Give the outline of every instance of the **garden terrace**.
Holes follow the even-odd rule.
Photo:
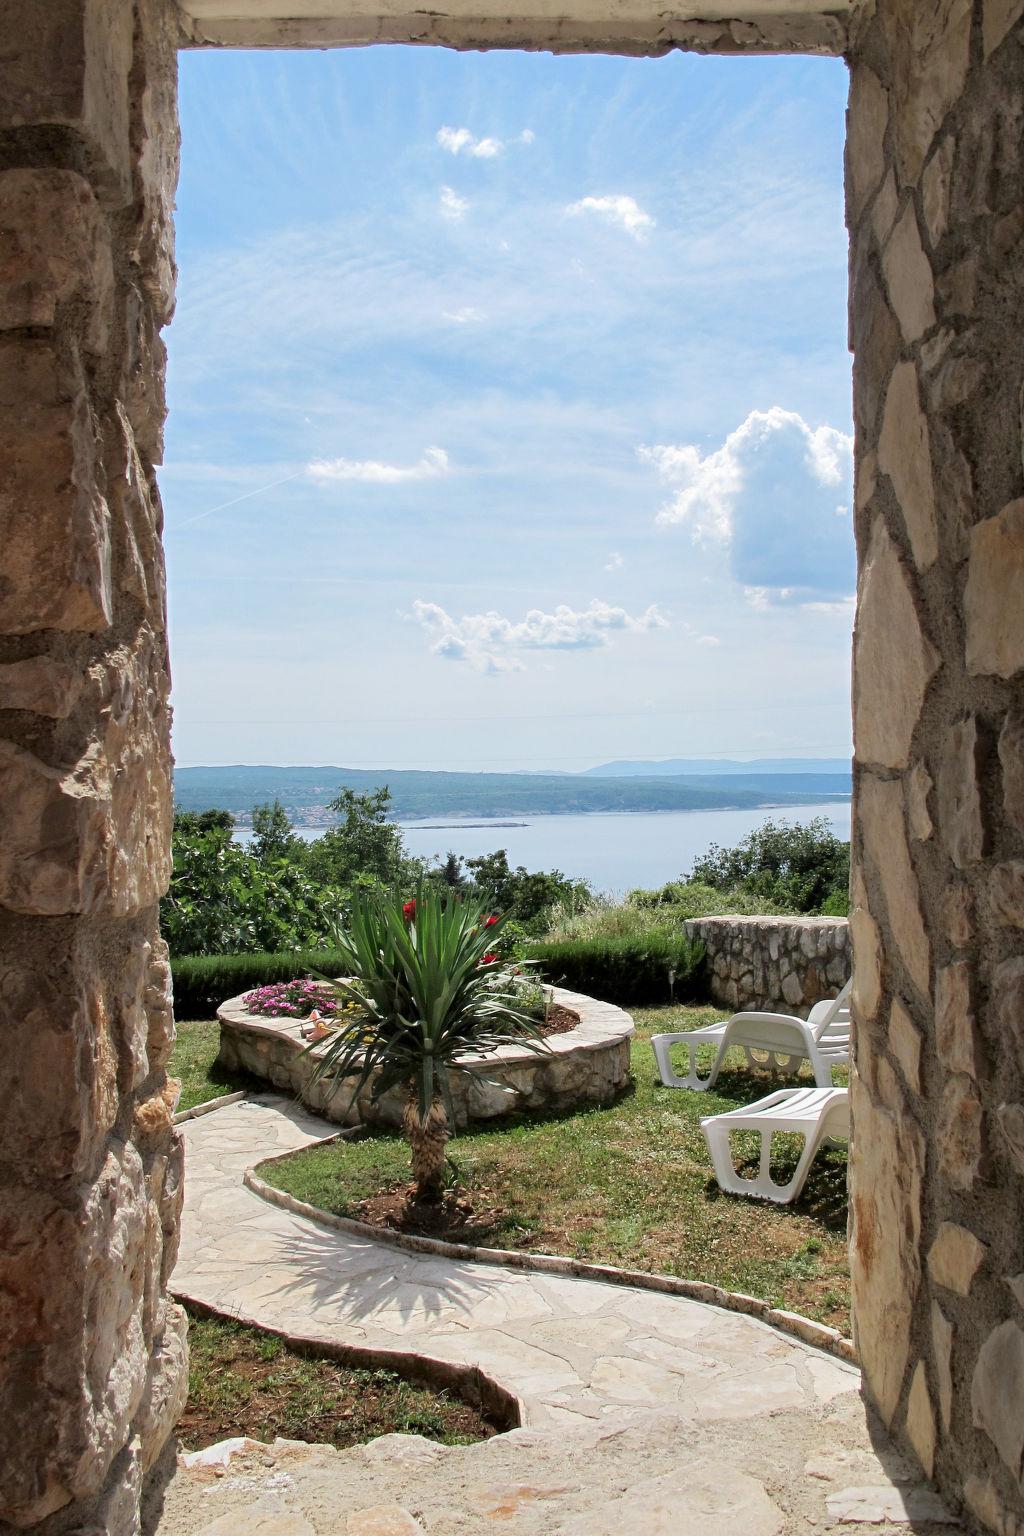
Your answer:
[[[468,1072],[452,1074],[451,1085],[458,1124],[540,1109],[559,1110],[611,1103],[628,1084],[632,1020],[622,1009],[578,993],[555,988],[554,1002],[580,1015],[577,1028],[547,1037],[542,1050],[508,1044],[484,1055],[466,1057]],[[245,1073],[292,1093],[314,1111],[342,1124],[400,1124],[406,1099],[395,1089],[372,1104],[370,1083],[353,1105],[343,1083],[336,1088],[328,1079],[312,1081],[322,1046],[308,1050],[300,1031],[304,1020],[255,1016],[248,1011],[243,995],[229,1000],[218,1011],[221,1034],[218,1064],[226,1073]]]
[[[868,1407],[969,1522],[1005,1536],[1024,1520],[1024,1321],[1019,1300],[1024,1223],[1024,1058],[1019,1047],[1024,937],[1024,461],[1023,454],[1024,6],[1020,0],[744,0],[739,4],[589,0],[527,9],[461,0],[418,14],[388,0],[188,0],[8,0],[0,13],[0,225],[5,233],[0,374],[2,711],[4,791],[0,799],[0,934],[5,960],[0,1088],[0,1335],[6,1345],[0,1437],[0,1524],[49,1536],[75,1530],[134,1536],[142,1491],[183,1405],[187,1363],[184,1318],[167,1293],[177,1253],[184,1149],[172,1125],[166,1069],[173,1041],[169,971],[156,913],[169,879],[172,799],[165,583],[157,470],[163,450],[165,327],[174,309],[173,222],[179,141],[175,63],[179,46],[329,46],[383,41],[647,53],[682,47],[720,53],[769,50],[844,55],[851,70],[846,177],[859,573],[853,678],[854,772],[851,913],[855,979],[851,1253],[855,1328]],[[780,1450],[777,1392],[796,1391],[808,1406],[816,1384],[775,1359],[758,1402],[747,1401],[743,1452],[783,1474],[781,1498],[806,1494],[818,1455],[869,1453],[857,1393],[840,1391],[831,1421],[800,1413]],[[654,1520],[648,1489],[622,1497],[656,1432],[679,1488],[679,1423],[634,1435],[605,1489],[601,1521]],[[750,1532],[782,1528],[750,1471],[727,1516]],[[635,1318],[576,1318],[555,1348],[635,1330]],[[704,1436],[706,1375],[687,1390],[688,1435]],[[717,1484],[692,1489],[690,1520],[710,1530]],[[647,1370],[639,1337],[627,1367],[611,1367],[642,1393]],[[525,1334],[505,1347],[526,1375],[541,1298]],[[222,1261],[263,1266],[248,1230]],[[564,1423],[555,1411],[550,1474],[562,1476]],[[693,1314],[666,1324],[675,1358]],[[209,1288],[229,1296],[235,1282],[222,1271]],[[797,1529],[826,1511],[793,1508]],[[751,1356],[742,1328],[731,1361]]]

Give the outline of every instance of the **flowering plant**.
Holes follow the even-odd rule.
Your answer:
[[[263,986],[244,995],[243,1002],[249,1014],[264,1016],[282,1016],[290,1018],[307,1018],[316,1011],[322,1019],[329,1021],[342,1014],[357,1010],[353,1002],[341,1003],[329,983],[300,978],[291,981]]]

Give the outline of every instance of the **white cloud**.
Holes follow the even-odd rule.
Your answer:
[[[432,652],[446,659],[465,662],[482,672],[511,672],[525,669],[517,652],[536,650],[584,650],[604,647],[614,632],[637,633],[667,627],[668,620],[654,604],[641,615],[634,617],[625,610],[593,599],[587,609],[577,611],[562,603],[551,613],[532,609],[517,623],[493,611],[482,614],[466,615],[456,620],[437,604],[416,600],[411,617],[423,627],[429,638]]]
[[[435,138],[440,147],[456,157],[464,152],[472,157],[482,159],[491,159],[501,154],[509,143],[520,143],[528,145],[534,142],[535,134],[528,128],[514,138],[507,141],[488,136],[478,137],[465,127],[453,128],[447,125],[440,127]]]
[[[706,634],[699,637],[696,643],[702,646],[711,648],[718,647],[721,643],[718,637],[710,634]]]
[[[617,551],[613,551],[605,565],[605,570],[610,572],[622,568],[624,563],[621,553]]]
[[[470,205],[467,199],[458,194],[448,185],[442,187],[440,197],[440,209],[442,216],[454,221],[462,221]]]
[[[472,306],[465,306],[455,311],[443,311],[443,318],[457,324],[477,323],[483,321],[486,317],[484,311]]]
[[[635,199],[628,195],[607,195],[603,196],[588,196],[567,206],[566,212],[573,215],[587,212],[591,212],[617,223],[636,240],[645,240],[648,231],[656,226],[654,218],[640,208]]]
[[[431,446],[417,463],[407,466],[399,466],[371,460],[359,461],[343,458],[313,461],[306,468],[310,477],[323,483],[338,481],[354,481],[368,483],[391,484],[437,478],[448,474],[450,469],[448,453],[440,448]]]
[[[852,531],[846,503],[837,505],[836,490],[849,493],[852,485],[852,437],[828,425],[812,429],[798,414],[775,406],[766,411],[755,411],[715,449],[704,454],[694,445],[643,446],[638,450],[641,461],[655,468],[663,480],[675,489],[672,499],[658,511],[657,521],[663,525],[688,524],[695,543],[716,543],[727,548],[731,573],[744,589],[745,599],[755,607],[764,608],[772,603],[844,597],[854,586],[854,561]]]

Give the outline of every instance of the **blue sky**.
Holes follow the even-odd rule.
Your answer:
[[[578,58],[379,48],[330,53],[182,53],[183,157],[178,202],[179,300],[168,340],[170,414],[164,470],[177,762],[311,762],[360,766],[567,769],[621,756],[840,755],[849,750],[849,653],[854,565],[850,507],[850,394],[841,167],[847,71],[838,61]]]

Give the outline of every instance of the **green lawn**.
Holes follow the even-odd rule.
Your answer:
[[[669,1029],[695,1027],[721,1017],[719,1009],[677,1007],[633,1010],[638,1032],[631,1054],[636,1088],[610,1108],[560,1116],[532,1116],[498,1129],[477,1127],[451,1143],[451,1158],[473,1204],[489,1215],[473,1239],[489,1246],[574,1256],[585,1260],[703,1280],[754,1295],[848,1331],[849,1291],[846,1244],[846,1156],[842,1149],[819,1153],[800,1202],[785,1209],[722,1194],[713,1179],[699,1118],[749,1102],[788,1080],[737,1069],[724,1071],[713,1094],[664,1089],[658,1082],[649,1035]],[[360,1203],[385,1188],[403,1186],[409,1179],[407,1148],[395,1135],[371,1134],[359,1142],[310,1149],[260,1170],[267,1181],[329,1211],[358,1217]],[[800,1143],[790,1137],[779,1164],[792,1164]]]
[[[234,1322],[191,1312],[189,1324],[189,1398],[176,1430],[185,1450],[197,1449],[232,1436],[247,1435],[267,1443],[277,1436],[345,1447],[391,1432],[417,1434],[447,1444],[467,1444],[493,1434],[497,1427],[451,1393],[410,1384],[391,1371],[357,1369],[331,1359],[299,1352],[273,1336]]]
[[[245,1074],[232,1073],[216,1062],[219,1045],[219,1023],[214,1020],[177,1022],[176,1039],[168,1069],[168,1075],[181,1081],[181,1093],[177,1108],[181,1112],[220,1096],[242,1089],[265,1089],[267,1085]]]

